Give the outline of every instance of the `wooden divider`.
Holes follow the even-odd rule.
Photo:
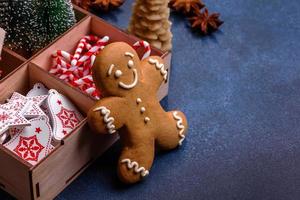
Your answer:
[[[3,72],[2,76],[0,78],[0,85],[5,79],[5,78],[15,71],[19,67],[24,63],[26,62],[26,59],[22,57],[14,52],[8,49],[4,48],[1,55],[2,59],[0,61],[0,70],[4,71]]]

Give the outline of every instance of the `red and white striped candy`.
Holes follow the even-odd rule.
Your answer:
[[[52,54],[52,56],[53,58],[62,57],[68,61],[71,61],[73,58],[73,56],[69,53],[65,51],[59,50],[58,50]]]
[[[109,37],[107,36],[104,37],[97,42],[95,46],[94,46],[78,60],[77,66],[82,64],[84,62],[90,58],[92,57],[90,56],[97,54],[97,52],[103,48],[104,48],[104,47],[107,43],[109,41]],[[91,64],[93,64],[92,62]]]
[[[142,60],[150,56],[151,54],[151,49],[150,44],[146,41],[140,41],[136,42],[133,46],[134,49],[136,50],[141,47],[143,47],[145,50],[145,52],[142,58]]]
[[[90,35],[89,36],[85,36],[85,37],[81,39],[78,45],[73,58],[71,62],[72,67],[73,66],[76,66],[79,58],[80,58],[81,55],[84,48],[86,48],[88,50],[92,48],[92,45],[87,42],[96,42],[100,39],[96,36]]]
[[[96,58],[96,54],[102,49],[104,48],[110,38],[106,36],[100,39],[96,36],[89,35],[91,36],[86,36],[80,40],[76,50],[74,56],[64,51],[59,50],[53,53],[52,56],[54,59],[54,65],[49,72],[53,74],[62,80],[71,84],[71,85],[80,89],[84,92],[97,99],[101,98],[100,97],[100,92],[97,90],[92,77],[92,66]]]
[[[83,50],[86,45],[87,41],[86,38],[82,38],[84,39],[81,39],[77,47],[74,55],[72,61],[71,59],[71,64],[72,66],[76,66],[77,62],[77,61],[80,57],[81,54]]]
[[[74,82],[79,86],[87,84],[88,85],[93,84],[93,79],[91,75],[87,75],[87,76],[81,78]]]

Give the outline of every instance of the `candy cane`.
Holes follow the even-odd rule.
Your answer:
[[[65,51],[59,50],[58,50],[52,54],[52,56],[53,58],[62,57],[66,59],[67,61],[71,61],[73,58],[73,56],[69,53]]]
[[[76,81],[74,82],[78,85],[89,84],[91,84],[93,83],[93,79],[91,75],[88,75],[84,77],[79,79]]]
[[[84,47],[86,46],[87,40],[88,39],[85,38],[81,39],[76,49],[75,53],[71,62],[71,65],[74,66],[77,64],[77,60],[79,59]]]
[[[97,42],[100,38],[98,36],[91,35],[83,37],[90,41],[95,42]]]
[[[86,36],[82,38],[77,46],[74,56],[64,51],[59,50],[53,53],[52,56],[54,59],[54,66],[48,71],[53,74],[62,80],[72,85],[73,86],[78,88],[84,92],[97,99],[101,98],[100,97],[100,93],[97,89],[93,81],[92,75],[92,67],[96,58],[96,54],[102,49],[103,49],[109,40],[109,37],[106,36],[100,39],[96,36]],[[88,51],[81,57],[84,51]],[[94,42],[94,45],[90,44]]]
[[[61,75],[67,71],[67,69],[71,66],[59,57],[58,56],[55,60],[55,64],[49,71],[49,73],[60,76]]]
[[[77,47],[73,58],[71,62],[72,67],[73,66],[76,66],[79,58],[80,58],[80,56],[84,48],[86,48],[88,50],[92,48],[92,47],[93,46],[86,41],[92,42],[96,42],[100,39],[96,36],[90,35],[91,36],[86,36],[80,40],[80,41]]]
[[[109,38],[110,37],[106,36],[104,37],[98,41],[96,45],[91,48],[87,53],[78,60],[77,66],[80,65],[88,59],[93,55],[95,54],[102,48],[106,45],[109,40]]]
[[[86,88],[85,92],[93,97],[97,98],[95,99],[100,99],[100,94],[98,90],[94,87],[91,87],[87,89]]]
[[[141,47],[143,47],[145,50],[145,52],[142,58],[142,60],[150,56],[151,54],[151,49],[150,44],[146,41],[140,41],[136,42],[133,46],[134,49],[136,50]]]
[[[51,70],[50,68],[49,73],[56,75],[60,73],[61,69],[61,66],[60,68],[57,64],[55,66],[51,67]]]
[[[58,57],[54,60],[56,60],[56,63],[62,67],[67,69],[71,67],[71,65],[65,61],[63,60],[59,57]]]

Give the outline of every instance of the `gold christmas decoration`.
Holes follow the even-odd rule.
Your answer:
[[[170,51],[172,48],[172,43],[171,22],[169,21],[170,11],[168,6],[169,0],[136,0],[133,6],[133,13],[129,24],[128,31],[131,33],[148,42],[153,46],[164,51]]]

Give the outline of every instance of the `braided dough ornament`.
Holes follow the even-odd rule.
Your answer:
[[[131,33],[148,42],[153,46],[164,51],[170,51],[172,48],[172,43],[171,22],[169,21],[170,11],[168,6],[169,0],[138,0],[134,3],[132,16],[129,24],[128,31]]]
[[[155,149],[155,145],[162,150],[171,150],[182,144],[188,129],[187,121],[185,115],[179,111],[165,112],[157,99],[156,95],[161,84],[168,78],[163,61],[160,57],[153,56],[140,60],[135,50],[126,43],[118,42],[107,45],[104,49],[97,57],[93,69],[93,76],[96,85],[103,93],[105,97],[98,101],[90,110],[88,114],[88,120],[91,127],[99,133],[106,134],[104,133],[115,134],[118,129],[123,146],[122,152],[118,164],[118,174],[121,180],[126,183],[134,183],[140,181],[144,177],[148,175],[154,159]]]

